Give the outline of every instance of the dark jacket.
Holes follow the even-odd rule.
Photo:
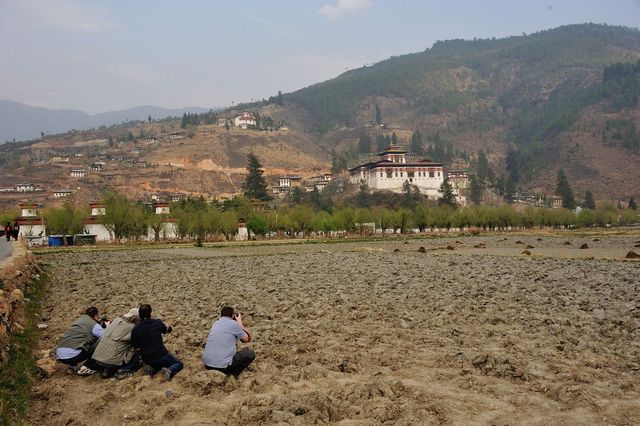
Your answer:
[[[143,319],[134,327],[131,333],[131,343],[134,348],[140,349],[141,355],[144,362],[151,365],[159,363],[163,356],[167,354],[168,352],[163,343],[162,335],[168,332],[167,326],[160,319]]]

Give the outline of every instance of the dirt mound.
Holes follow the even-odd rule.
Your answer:
[[[584,243],[580,246],[580,249],[587,249],[589,248],[588,244]]]
[[[625,257],[629,259],[633,259],[640,258],[640,254],[637,253],[632,250],[630,251],[629,251]]]
[[[532,252],[528,250],[524,250],[521,254],[526,255],[528,256],[532,254]]]

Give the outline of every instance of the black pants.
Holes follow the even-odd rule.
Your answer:
[[[255,357],[255,352],[250,349],[242,349],[235,354],[230,365],[225,368],[220,368],[210,367],[205,365],[205,368],[209,370],[216,370],[222,372],[227,375],[232,375],[237,378],[243,370],[247,367],[254,361]]]

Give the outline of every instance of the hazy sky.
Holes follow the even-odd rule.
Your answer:
[[[138,0],[80,1],[72,0],[0,0],[0,99],[9,99],[40,106],[80,109],[92,113],[148,104],[167,107],[201,106],[208,107],[266,98],[280,90],[287,92],[334,77],[347,69],[382,60],[390,56],[424,50],[440,39],[499,37],[533,32],[566,24],[592,22],[638,27],[640,20],[640,0],[246,0],[242,1]]]

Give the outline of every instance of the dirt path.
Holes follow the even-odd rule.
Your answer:
[[[122,381],[67,376],[61,367],[35,387],[32,423],[52,425],[182,424],[331,423],[352,424],[462,424],[636,424],[640,422],[640,262],[608,259],[484,254],[483,250],[520,250],[527,244],[552,251],[563,247],[566,238],[522,239],[500,237],[401,241],[374,243],[247,246],[42,255],[54,272],[44,311],[48,326],[40,344],[44,351],[54,348],[63,331],[86,305],[96,305],[113,317],[140,303],[151,303],[156,313],[175,328],[165,344],[185,362],[185,368],[170,384],[138,374]],[[209,327],[225,303],[240,309],[256,338],[249,344],[257,353],[256,363],[238,381],[202,370],[200,358]],[[629,250],[638,238],[630,237],[589,241],[594,250]],[[568,250],[576,250],[585,240],[574,238]],[[488,249],[472,249],[483,242]]]

